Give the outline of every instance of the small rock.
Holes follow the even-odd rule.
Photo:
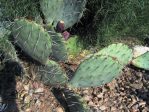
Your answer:
[[[27,91],[29,91],[29,85],[24,85],[24,89]]]
[[[102,111],[106,110],[107,106],[106,108],[103,104],[101,107],[100,105],[100,110],[102,110]]]
[[[88,94],[88,90],[84,90],[83,93],[84,94]]]
[[[84,98],[85,99],[83,100],[90,101],[91,97],[91,96],[86,95]]]
[[[88,104],[90,106],[94,106],[94,104],[91,100]]]
[[[35,104],[39,106],[40,108],[41,104],[42,104],[40,100],[37,100]]]
[[[97,95],[98,98],[102,98],[103,97],[103,93],[101,93]]]
[[[145,106],[146,104],[146,102],[142,101],[140,103],[139,101],[139,106]]]
[[[56,108],[56,112],[64,112],[62,108],[61,107],[57,107],[59,108]]]
[[[143,83],[139,83],[137,84],[131,84],[130,86],[136,89],[141,89],[143,87]]]
[[[26,96],[24,100],[24,103],[29,103],[31,100],[30,96]]]
[[[44,89],[43,88],[39,88],[35,90],[35,93],[43,93],[44,91]]]
[[[111,111],[114,112],[116,111],[116,108],[115,107],[111,107]]]
[[[132,112],[137,112],[138,110],[139,105],[137,104],[135,104],[130,108],[134,111]]]
[[[25,110],[27,111],[25,112],[31,112],[31,109],[29,108]]]

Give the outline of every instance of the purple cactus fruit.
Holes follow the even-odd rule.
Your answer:
[[[64,21],[60,21],[57,23],[56,30],[56,31],[62,33],[63,32],[65,28]]]
[[[65,40],[68,40],[70,36],[70,33],[66,31],[65,30],[62,34],[62,35]]]

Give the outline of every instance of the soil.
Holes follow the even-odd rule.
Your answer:
[[[92,88],[78,89],[74,91],[79,94],[80,94],[91,110],[89,111],[98,112],[149,112],[149,72],[134,68],[130,66],[125,68],[124,69],[120,77],[107,84],[100,87]],[[64,112],[63,108],[59,103],[54,96],[51,91],[51,87],[43,85],[41,82],[35,80],[34,73],[32,69],[32,65],[25,63],[26,70],[29,71],[23,76],[19,77],[14,76],[6,77],[7,74],[1,74],[0,83],[1,87],[0,85],[1,95],[0,93],[2,103],[0,105],[1,108],[3,103],[7,109],[3,109],[6,111],[0,111],[1,112]]]

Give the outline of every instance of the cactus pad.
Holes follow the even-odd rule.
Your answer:
[[[2,37],[4,38],[0,38],[0,57],[2,58],[3,56],[3,62],[12,61],[18,61],[17,55],[14,47],[11,42],[7,40],[7,37]]]
[[[146,70],[149,70],[149,51],[139,56],[132,60],[132,64],[137,67],[142,68]]]
[[[45,65],[41,65],[37,67],[36,72],[37,70],[37,79],[41,80],[44,84],[49,85],[58,85],[65,84],[67,82],[67,78],[66,75],[59,65],[59,64],[53,61],[49,60]]]
[[[81,16],[82,17],[84,9],[85,9],[86,0],[41,0],[40,4],[41,8],[42,11],[44,15],[47,22],[48,23],[51,25],[52,24],[54,24],[55,27],[60,20],[64,21],[65,25],[65,29],[69,28],[70,27],[80,20]]]
[[[119,61],[120,63],[125,65],[129,63],[129,62],[132,58],[133,54],[132,51],[133,50],[128,47],[128,46],[121,43],[117,43],[119,44],[114,44],[110,45],[107,47],[98,52],[97,55],[103,55],[112,57]]]
[[[17,75],[21,75],[24,71],[24,69],[21,63],[20,62],[20,61],[17,57],[17,56],[14,46],[10,43],[12,42],[8,41],[6,36],[2,38],[0,38],[0,70],[3,75],[4,73],[3,69],[4,70],[8,71],[5,73],[7,74],[11,73]]]
[[[88,87],[99,86],[109,82],[113,79],[117,77],[120,73],[123,67],[119,62],[111,57],[108,56],[98,55],[95,54],[82,62],[75,73],[73,78],[70,81],[70,86],[75,87]]]
[[[9,35],[10,33],[10,31],[5,28],[5,24],[7,26],[8,23],[6,22],[1,22],[1,19],[0,21],[0,38],[6,36],[4,35]]]
[[[52,56],[55,60],[59,61],[63,61],[67,60],[68,56],[67,58],[67,52],[65,47],[64,40],[61,35],[62,34],[56,33],[53,31],[48,31],[50,36],[52,39],[52,53],[51,58]]]
[[[66,102],[68,106],[69,111],[72,112],[90,112],[90,111],[85,102],[84,103],[82,99],[80,95],[79,97],[79,95],[74,93],[74,92],[68,89],[62,89],[62,93],[64,94],[66,101]]]
[[[52,52],[51,47],[51,39],[47,31],[46,31],[42,28],[43,27],[39,25],[34,22],[23,19],[18,19],[14,21],[16,22],[15,23],[12,28],[12,32],[15,40],[18,46],[25,52],[34,59],[38,61],[43,64],[47,61],[50,54]]]

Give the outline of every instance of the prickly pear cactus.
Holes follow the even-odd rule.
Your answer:
[[[71,85],[75,87],[83,87],[98,86],[102,85],[111,81],[118,76],[125,65],[129,63],[129,62],[132,58],[132,48],[131,50],[128,46],[121,43],[117,43],[119,44],[112,44],[93,55],[88,58],[81,63],[74,75],[74,76],[70,82],[70,86]],[[89,72],[86,72],[87,71]]]
[[[64,20],[65,25],[65,29],[69,28],[70,27],[76,23],[79,22],[79,21],[83,14],[83,12],[85,8],[86,0],[41,0],[40,3],[41,9],[43,13],[48,24],[54,24],[55,27],[57,23],[62,20],[63,22]]]
[[[54,61],[50,60],[44,65],[37,66],[36,71],[37,75],[37,79],[38,79],[44,83],[44,84],[49,85],[54,85],[52,86],[57,85],[65,85],[63,84],[67,83],[67,78],[65,73],[62,69],[59,64]]]
[[[69,81],[70,86],[75,87],[95,87],[100,86],[111,81],[119,75],[123,67],[123,65],[121,64],[116,60],[111,57],[107,56],[99,55],[97,55],[96,54],[92,56],[83,61],[79,66],[70,82]]]
[[[0,57],[4,59],[2,59],[3,63],[4,63],[8,61],[18,61],[18,60],[15,48],[14,47],[11,43],[12,42],[8,41],[7,37],[3,37],[2,39],[0,36]]]
[[[68,58],[66,48],[64,42],[64,40],[61,35],[62,34],[56,33],[53,31],[48,31],[49,34],[52,40],[52,52],[51,57],[55,58],[57,61],[66,61]]]
[[[4,27],[5,22],[1,22],[0,20],[0,37],[4,37],[7,33],[8,36],[10,33],[10,31],[5,28],[5,25]]]
[[[45,64],[47,61],[49,57],[51,52],[52,52],[51,48],[51,44],[52,44],[51,38],[46,30],[43,29],[42,26],[39,25],[32,21],[29,21],[25,19],[16,19],[14,24],[12,28],[12,33],[17,44],[21,49],[34,59],[43,64]]]
[[[66,101],[67,104],[70,112],[91,112],[91,110],[89,110],[89,109],[85,103],[86,102],[83,102],[82,98],[78,95],[76,94],[72,91],[68,89],[62,89],[62,93],[64,94]]]
[[[139,56],[132,60],[132,64],[137,67],[140,68],[147,70],[149,70],[149,51]]]
[[[11,43],[10,40],[9,42],[6,36],[2,38],[0,38],[0,74],[5,74],[7,75],[11,73],[17,75],[22,75],[24,73],[24,69],[20,61],[17,57],[16,51],[14,47]]]
[[[113,58],[114,58],[122,64],[125,65],[129,63],[129,61],[131,61],[133,55],[132,50],[133,49],[130,49],[127,45],[120,43],[116,44],[109,45],[108,47],[107,47],[98,52],[97,55],[102,55],[109,56]]]

